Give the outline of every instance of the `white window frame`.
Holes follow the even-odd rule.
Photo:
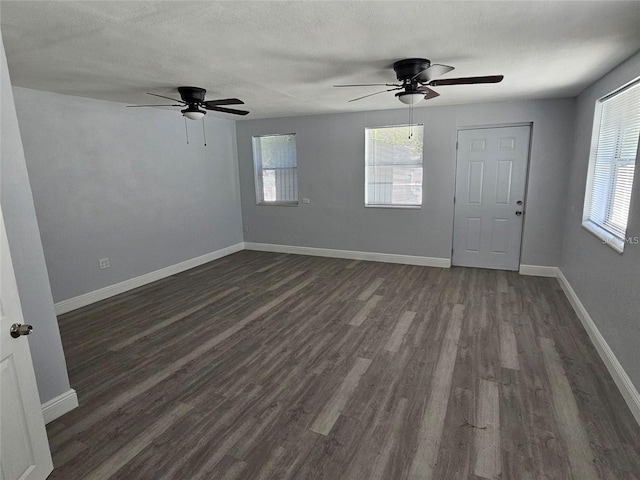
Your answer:
[[[252,145],[254,168],[255,189],[256,197],[256,204],[264,206],[299,206],[299,195],[297,173],[298,166],[297,163],[297,154],[296,133],[285,133],[283,134],[271,134],[252,136]],[[258,144],[264,137],[293,137],[296,154],[296,167],[295,200],[285,201],[273,201],[265,200],[265,193],[263,181],[263,170],[278,170],[277,168],[273,169],[263,169],[261,155],[258,150]]]
[[[613,92],[597,100],[595,106],[590,152],[589,165],[583,210],[582,227],[600,239],[604,245],[605,244],[620,254],[624,252],[626,233],[621,236],[613,231],[604,224],[591,218],[591,211],[594,194],[595,171],[602,124],[602,115],[604,104],[618,95],[632,89],[640,89],[640,77]],[[632,163],[637,167],[638,149],[636,149],[636,158]],[[617,171],[617,167],[613,173],[610,181],[608,185],[612,183],[613,176]]]
[[[405,124],[403,125],[389,125],[370,127],[365,127],[365,181],[364,204],[366,208],[379,208],[402,209],[421,209],[423,204],[424,198],[424,124]],[[421,161],[419,165],[421,170],[420,186],[421,192],[420,199],[420,203],[414,204],[386,203],[372,203],[368,197],[369,185],[368,171],[369,169],[369,145],[367,132],[370,130],[376,130],[394,128],[406,128],[404,127],[417,128],[421,129],[422,137],[422,150]],[[419,164],[405,164],[408,165],[413,165],[417,166]],[[401,164],[393,164],[396,165],[403,165]]]

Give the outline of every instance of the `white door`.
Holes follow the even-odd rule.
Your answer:
[[[458,138],[454,227],[452,265],[508,270],[519,270],[521,238],[523,225],[525,192],[530,132],[530,126],[487,128],[458,131]]]
[[[0,210],[0,370],[0,480],[43,480],[51,473],[53,467],[28,343],[26,336],[12,337],[10,330],[13,323],[24,324],[20,302],[2,214]]]

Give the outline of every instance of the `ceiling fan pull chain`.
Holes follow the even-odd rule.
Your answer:
[[[410,113],[409,132],[409,137],[407,138],[411,139],[413,135],[413,104],[410,104]]]
[[[204,144],[205,148],[207,146],[206,139],[206,134],[205,129],[204,118],[203,116],[202,120],[203,136],[204,140]]]
[[[185,128],[186,142],[187,146],[189,144],[188,131],[186,119],[186,117],[182,117],[184,118]]]

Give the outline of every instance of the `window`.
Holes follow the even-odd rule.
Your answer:
[[[583,214],[583,226],[599,237],[607,244],[622,254],[624,247],[625,239],[640,132],[640,79],[596,102],[589,169]]]
[[[270,135],[253,137],[253,148],[256,185],[256,196],[258,204],[265,204],[298,205],[297,164],[295,134],[283,134],[281,135]]]
[[[422,205],[423,149],[423,125],[406,126],[399,126],[372,128],[367,128],[365,132],[365,159],[366,163],[365,180],[365,206],[380,206],[413,207]]]

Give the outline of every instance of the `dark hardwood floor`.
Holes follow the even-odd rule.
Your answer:
[[[78,391],[80,407],[47,426],[55,467],[50,480],[109,479],[181,480],[256,479],[398,480],[405,479],[640,479],[640,430],[555,279],[520,276],[516,273],[464,268],[445,269],[244,251],[59,317],[72,387]]]

